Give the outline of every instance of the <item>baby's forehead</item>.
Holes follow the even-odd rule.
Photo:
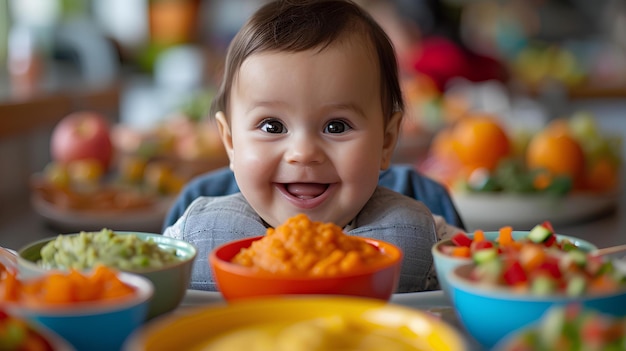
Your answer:
[[[277,58],[302,53],[324,54],[332,50],[343,52],[347,54],[357,51],[366,54],[359,57],[363,59],[369,59],[373,65],[378,65],[380,59],[374,43],[370,36],[365,33],[359,32],[348,32],[345,34],[339,35],[333,40],[327,43],[321,43],[313,47],[301,50],[293,50],[281,48],[276,48],[270,47],[258,50],[251,53],[241,61],[241,65],[236,70],[241,71],[242,66],[244,66],[248,60],[261,56],[273,56]]]

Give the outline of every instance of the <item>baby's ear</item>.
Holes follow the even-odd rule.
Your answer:
[[[222,111],[218,111],[215,116],[218,126],[219,133],[224,146],[226,151],[229,158],[230,164],[232,170],[233,156],[233,146],[232,135],[231,130],[225,115]]]
[[[391,164],[392,157],[397,143],[400,131],[400,127],[402,119],[403,111],[396,111],[389,120],[386,126],[385,131],[382,154],[381,165],[381,170],[387,169]]]

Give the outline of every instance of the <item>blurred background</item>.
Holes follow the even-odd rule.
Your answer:
[[[395,162],[408,163],[445,184],[456,194],[495,192],[569,194],[573,192],[611,193],[620,189],[626,104],[626,2],[621,0],[359,0],[389,34],[397,50],[408,107]],[[261,0],[0,0],[0,161],[3,167],[0,177],[0,227],[7,231],[17,229],[16,218],[31,210],[32,195],[42,197],[61,209],[78,209],[65,183],[62,198],[51,196],[50,189],[32,181],[35,173],[50,183],[60,178],[50,153],[51,134],[58,122],[74,111],[95,111],[111,122],[111,137],[117,154],[112,169],[75,171],[69,177],[84,181],[139,184],[144,195],[150,191],[173,197],[190,177],[228,164],[207,109],[220,76],[226,46],[247,17],[265,2]],[[548,130],[567,130],[576,145],[572,152],[549,139],[528,154],[534,136]],[[126,185],[124,192],[136,189]]]

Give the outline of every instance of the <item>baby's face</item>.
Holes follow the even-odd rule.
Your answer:
[[[277,226],[298,213],[304,213],[316,221],[334,222],[342,227],[352,220],[368,200],[377,186],[379,170],[388,167],[398,133],[399,114],[385,127],[381,104],[379,70],[374,54],[363,43],[353,40],[332,45],[320,52],[313,50],[295,53],[277,52],[266,52],[253,55],[245,60],[233,85],[230,103],[230,116],[218,115],[222,135],[239,188],[253,207],[268,224]]]

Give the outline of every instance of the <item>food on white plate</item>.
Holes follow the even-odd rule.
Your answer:
[[[620,171],[622,159],[621,136],[601,131],[592,114],[580,111],[565,118],[556,118],[538,130],[512,129],[499,116],[473,113],[440,130],[434,137],[428,156],[419,166],[421,171],[450,187],[455,193],[494,193],[563,195],[577,193],[605,194],[616,191],[620,184]]]
[[[50,147],[51,156],[53,160],[67,166],[74,161],[91,160],[101,167],[100,173],[105,173],[110,167],[114,154],[110,133],[110,126],[108,120],[103,114],[93,111],[78,111],[64,117],[54,128],[51,136]]]

